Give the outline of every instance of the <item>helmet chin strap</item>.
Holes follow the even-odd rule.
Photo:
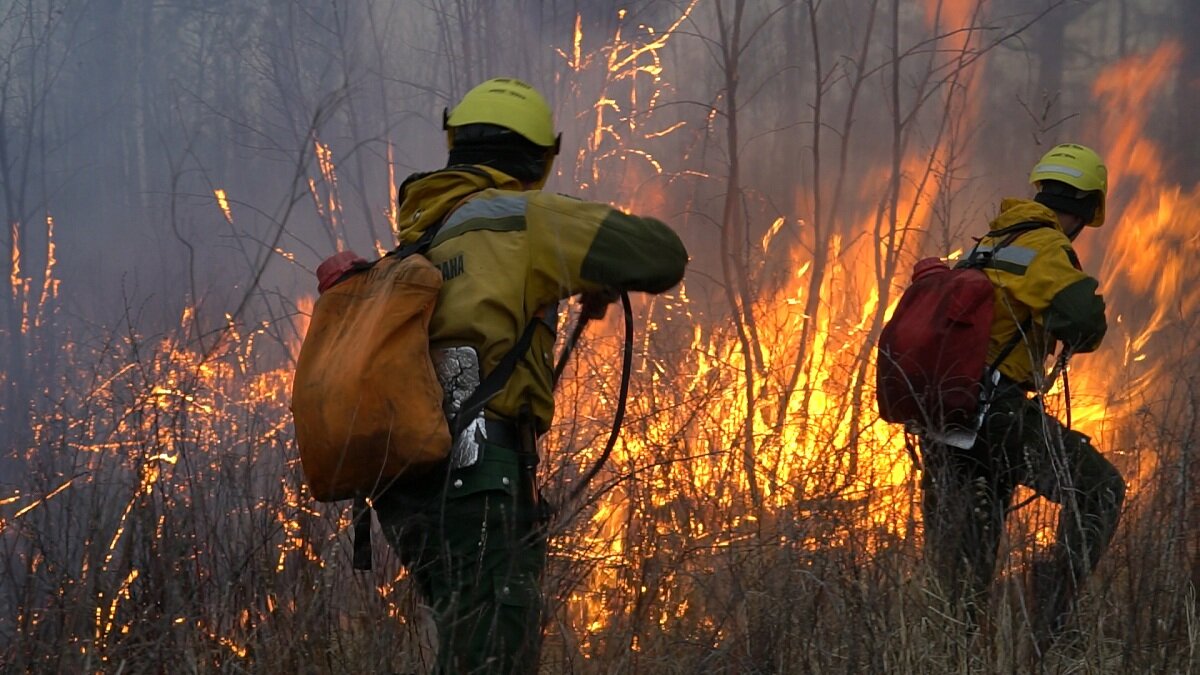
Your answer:
[[[1062,230],[1069,240],[1073,242],[1086,225],[1085,219],[1079,215],[1055,209],[1056,215]]]

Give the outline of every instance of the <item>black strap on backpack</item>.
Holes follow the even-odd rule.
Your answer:
[[[1026,232],[1051,226],[1051,224],[1038,221],[1028,221],[1015,224],[988,234],[992,237],[1004,236],[988,251],[978,251],[982,238],[978,239],[967,258],[956,267],[983,269],[992,265],[997,252],[1013,243],[1018,237]],[[991,395],[993,374],[1021,342],[1032,326],[1032,315],[1019,324],[1016,332],[989,366],[986,371],[984,387],[981,397],[985,402]]]
[[[988,251],[979,251],[979,246],[984,237],[978,238],[967,258],[955,267],[981,269],[991,265],[998,251],[1012,244],[1020,235],[1032,230],[1051,227],[1051,224],[1038,221],[1028,221],[1015,224],[989,233],[986,237],[1004,237]]]
[[[528,323],[518,341],[505,355],[462,404],[458,412],[452,419],[448,420],[452,439],[458,436],[492,398],[499,394],[515,370],[517,364],[528,350],[537,325],[541,320],[535,317]]]

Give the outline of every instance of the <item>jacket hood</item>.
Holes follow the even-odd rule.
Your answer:
[[[1020,223],[1033,222],[1040,222],[1048,224],[1062,232],[1061,226],[1058,222],[1054,211],[1043,205],[1031,200],[1012,198],[1004,198],[1001,203],[999,215],[990,223],[989,228],[992,233]]]
[[[519,191],[525,189],[520,181],[498,170],[484,166],[471,165],[449,167],[445,169],[411,175],[401,185],[398,196],[400,203],[397,219],[397,239],[402,244],[415,242],[425,230],[439,222],[461,201],[473,194],[489,188]]]

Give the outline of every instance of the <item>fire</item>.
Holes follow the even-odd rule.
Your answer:
[[[316,213],[324,226],[331,243],[337,251],[345,250],[347,245],[344,237],[343,218],[343,208],[338,183],[332,148],[319,140],[314,140],[313,145],[319,177],[308,176],[307,183]]]
[[[575,177],[581,189],[586,190],[602,183],[601,175],[608,160],[616,159],[622,161],[630,156],[640,158],[657,174],[662,174],[663,166],[652,153],[638,147],[638,142],[666,136],[685,127],[683,122],[668,122],[655,129],[639,114],[652,109],[663,95],[662,52],[692,15],[699,0],[691,0],[669,27],[660,32],[649,26],[640,25],[638,38],[625,37],[624,10],[620,11],[618,27],[609,41],[594,54],[583,54],[582,16],[577,13],[571,51],[556,50],[567,67],[581,77],[596,71],[602,82],[598,96],[587,102],[579,101],[579,107],[590,109],[593,122],[586,136],[586,146],[579,149]],[[637,180],[637,171],[628,171],[628,181]]]
[[[22,507],[12,515],[12,519],[15,520],[20,518],[33,509],[48,501],[68,488],[74,481],[82,476],[82,473],[66,481],[48,493],[43,497],[36,499],[30,503]],[[11,497],[3,501],[3,503],[8,503],[16,501],[20,498],[19,494]]]
[[[98,597],[99,602],[95,610],[96,618],[95,641],[102,654],[106,647],[114,626],[118,603],[123,599],[128,599],[130,584],[140,576],[138,570],[134,569],[127,575],[118,588],[117,592],[105,608],[102,603],[104,599],[103,593]],[[128,626],[123,626],[121,632],[128,632]]]
[[[39,328],[43,326],[46,320],[45,311],[58,296],[59,281],[55,276],[55,267],[57,263],[56,254],[56,245],[54,235],[54,218],[50,215],[46,215],[46,224],[47,241],[46,250],[46,263],[43,272],[43,281],[41,293],[37,306],[38,310],[34,323],[35,327]]]
[[[218,206],[227,222],[231,224],[233,223],[232,213],[229,204],[225,189],[215,189],[214,193]]]
[[[21,249],[20,231],[19,223],[14,221],[11,225],[10,231],[11,253],[9,283],[14,299],[18,298],[18,294],[23,285],[23,281],[21,269]]]
[[[12,305],[18,308],[19,334],[27,336],[34,330],[45,327],[50,318],[48,314],[58,296],[59,282],[55,275],[55,269],[57,262],[53,215],[47,214],[45,218],[45,251],[46,261],[42,271],[41,289],[36,291],[36,280],[29,276],[23,266],[25,259],[25,248],[28,244],[23,241],[21,224],[15,221],[11,223],[10,234],[9,274],[8,279]],[[6,374],[0,373],[0,383]]]
[[[793,272],[783,285],[756,296],[748,314],[755,316],[755,352],[746,354],[728,323],[712,321],[688,301],[686,283],[677,293],[640,301],[648,332],[690,326],[690,344],[680,364],[656,352],[648,337],[639,349],[638,389],[630,399],[638,422],[627,427],[611,458],[612,471],[603,482],[611,485],[593,507],[590,534],[564,542],[561,554],[586,562],[592,573],[571,595],[567,606],[584,635],[598,632],[627,610],[615,598],[649,593],[680,610],[661,616],[663,628],[688,612],[687,597],[669,598],[674,572],[665,571],[657,588],[630,588],[624,574],[631,560],[646,555],[638,536],[628,533],[629,523],[648,516],[644,509],[662,512],[654,529],[661,538],[675,534],[705,550],[731,549],[752,538],[751,531],[805,500],[840,499],[862,504],[861,518],[889,539],[906,537],[906,521],[895,516],[909,498],[910,466],[901,436],[869,413],[870,369],[858,367],[882,300],[877,290],[873,243],[862,236],[849,243],[837,233],[818,254],[834,262],[825,273],[814,315],[804,314],[812,256],[803,241],[775,246],[789,219],[777,216],[763,234],[756,258],[788,260]],[[664,170],[652,155],[630,151],[633,127],[612,120],[638,104],[635,89],[618,98],[607,88],[596,101],[588,145],[595,159],[586,178],[601,180],[596,160],[615,155],[642,155],[657,174]],[[603,339],[590,342],[587,363],[578,365],[579,379],[567,378],[558,398],[566,403],[586,399],[596,382],[615,383],[619,358],[615,319],[609,319]],[[903,225],[927,222],[938,185],[903,183],[895,216]],[[586,453],[574,454],[572,437],[555,435],[544,444],[547,448],[566,447],[572,463],[587,465],[601,443],[593,442]],[[618,30],[606,68],[629,67],[624,54],[653,55],[655,51],[623,46]],[[916,154],[902,160],[905,175],[925,175],[928,164],[949,161],[938,153],[933,162]],[[655,92],[666,86],[656,59],[630,73],[647,75]],[[805,540],[801,546],[819,546],[851,541],[852,534],[843,530],[822,541]],[[689,421],[660,412],[684,401],[695,411]],[[601,411],[612,407],[608,386],[594,398]],[[575,68],[593,62],[577,50],[568,60]],[[877,215],[868,217],[856,231],[874,230]],[[658,402],[660,413],[638,408],[644,400]],[[808,345],[801,344],[804,325],[814,326]],[[637,199],[637,211],[654,213],[654,206]],[[794,354],[807,348],[808,358],[796,364]],[[673,28],[649,44],[664,45]],[[698,511],[684,512],[681,504],[700,504]],[[887,179],[867,179],[863,185],[887,184]],[[760,490],[760,507],[746,500]],[[661,458],[647,470],[647,457]]]
[[[680,295],[647,301],[641,309],[649,327],[676,322],[693,326],[691,346],[679,366],[653,358],[653,346],[642,347],[640,376],[652,380],[636,397],[659,402],[659,413],[628,429],[614,453],[606,490],[592,511],[592,534],[565,542],[560,553],[587,562],[592,575],[568,600],[574,622],[586,636],[598,632],[629,609],[616,598],[657,592],[662,603],[687,608],[687,601],[669,597],[675,574],[665,570],[657,588],[633,587],[624,574],[632,560],[663,550],[627,530],[640,509],[653,509],[658,537],[679,536],[696,547],[714,550],[736,545],[742,533],[767,516],[745,501],[753,480],[761,480],[765,509],[785,509],[816,495],[833,494],[851,503],[860,498],[869,503],[857,523],[878,528],[887,537],[906,538],[913,485],[911,464],[898,431],[876,420],[870,404],[872,369],[858,368],[876,316],[889,314],[907,277],[898,273],[885,307],[876,279],[874,243],[863,237],[850,244],[835,234],[823,256],[836,262],[827,273],[815,316],[801,313],[807,290],[800,280],[811,269],[812,253],[797,245],[786,253],[796,271],[787,284],[753,302],[761,361],[750,364],[729,327],[708,323]],[[1076,380],[1074,426],[1103,441],[1120,411],[1111,404],[1136,392],[1115,367],[1148,360],[1144,350],[1151,334],[1167,322],[1193,313],[1196,284],[1147,251],[1146,238],[1162,243],[1162,256],[1181,261],[1165,249],[1180,246],[1180,237],[1166,232],[1188,232],[1188,246],[1196,240],[1183,226],[1197,215],[1194,198],[1170,186],[1145,190],[1122,215],[1122,233],[1138,236],[1090,271],[1104,279],[1109,296],[1115,288],[1155,294],[1157,310],[1136,330],[1123,323],[1127,355]],[[1120,201],[1120,180],[1160,178],[1158,151],[1141,134],[1153,97],[1171,73],[1178,48],[1168,45],[1146,60],[1123,63],[1098,78],[1095,93],[1112,118],[1125,125],[1100,135],[1115,138],[1113,149],[1105,149],[1115,176],[1109,214]],[[903,158],[903,175],[928,178],[903,184],[894,217],[906,230],[930,221],[940,186],[926,167],[953,165],[949,142],[933,147],[930,157],[914,153]],[[590,344],[595,359],[580,367],[581,383],[568,382],[559,399],[573,402],[597,382],[614,382],[619,359],[612,321],[603,342]],[[787,357],[801,347],[796,341],[806,321],[815,326],[809,353],[794,381],[807,395],[784,398],[786,406],[776,408],[786,386]],[[590,139],[594,150],[624,140],[605,119],[604,111],[620,112],[628,103],[602,94]],[[971,71],[963,70],[959,97],[946,106],[947,114],[968,123],[978,112]],[[1051,543],[1054,525],[1043,509],[1029,509],[1019,516],[1032,541],[1041,547]],[[750,418],[756,466],[751,476],[737,446],[743,418]],[[700,402],[693,428],[662,412],[681,400]],[[766,257],[787,219],[776,218],[760,241]],[[851,545],[855,537],[843,532],[824,540],[805,540],[804,546]],[[1153,455],[1140,454],[1141,470],[1129,478],[1138,485],[1154,467]],[[896,247],[910,256],[922,242],[900,237]],[[978,4],[953,19],[966,27],[975,19]],[[673,506],[698,502],[704,510],[675,515]],[[1123,283],[1115,268],[1130,276],[1148,270],[1144,282]],[[970,46],[968,29],[955,37],[964,59]],[[555,437],[547,445],[575,452],[568,437]],[[878,232],[877,222],[867,218],[853,232]],[[749,387],[743,373],[760,373],[757,389]],[[1138,78],[1137,88],[1112,80],[1124,76]],[[1154,216],[1149,223],[1134,215],[1141,209]],[[1115,303],[1113,317],[1130,311]],[[866,185],[886,184],[883,178],[863,181]],[[1120,149],[1125,138],[1137,151]],[[665,613],[660,620],[664,627],[674,619]],[[591,454],[571,458],[584,464]]]
[[[399,211],[398,188],[396,180],[396,169],[393,145],[390,141],[387,145],[387,157],[388,191],[389,197],[396,196],[396,198],[389,198],[386,215],[390,230],[394,239],[399,232]],[[377,242],[377,255],[382,255],[386,249]]]

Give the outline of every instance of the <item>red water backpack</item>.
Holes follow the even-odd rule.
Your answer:
[[[1021,233],[1048,225],[1041,223],[1024,223],[1002,230],[1007,236],[988,251],[976,249],[953,270],[939,258],[925,258],[915,263],[911,285],[903,293],[890,319],[882,329],[877,347],[876,392],[880,415],[884,421],[909,424],[924,430],[942,430],[955,427],[974,429],[984,392],[983,383],[987,371],[996,367],[1016,344],[1007,345],[995,363],[989,365],[987,358],[994,308],[994,286],[984,271],[997,251],[1013,242]]]

